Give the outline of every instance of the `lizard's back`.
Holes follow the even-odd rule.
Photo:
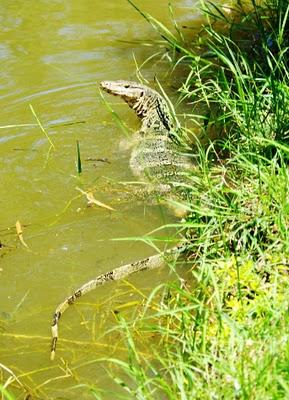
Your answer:
[[[107,92],[116,96],[120,96],[136,113],[142,121],[141,130],[135,134],[133,149],[130,160],[130,167],[135,176],[142,178],[148,178],[149,182],[161,186],[166,186],[168,190],[173,186],[173,182],[183,181],[187,171],[193,166],[188,156],[183,153],[181,148],[174,141],[174,125],[170,116],[168,105],[163,97],[158,92],[138,83],[126,81],[105,81],[101,83],[101,88]]]

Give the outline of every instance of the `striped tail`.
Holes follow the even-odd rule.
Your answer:
[[[57,307],[54,314],[52,324],[52,333],[51,352],[50,359],[54,361],[58,337],[58,324],[61,317],[70,305],[74,304],[77,299],[90,292],[96,288],[110,281],[117,281],[125,278],[137,272],[159,268],[170,262],[176,261],[181,253],[183,253],[186,249],[185,243],[181,245],[178,245],[162,253],[154,255],[144,259],[118,267],[109,272],[102,274],[86,283],[76,290],[72,295],[68,297],[61,303]]]

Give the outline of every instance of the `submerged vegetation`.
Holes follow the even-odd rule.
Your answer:
[[[207,2],[203,6],[206,22],[199,37],[193,41],[182,33],[179,27],[173,32],[130,2],[161,35],[164,47],[173,61],[173,67],[183,66],[187,72],[180,89],[181,97],[191,107],[185,118],[193,121],[194,127],[184,129],[185,136],[194,136],[194,157],[198,166],[191,175],[191,185],[186,184],[188,217],[178,225],[178,232],[188,238],[192,278],[180,279],[179,283],[155,289],[148,301],[143,315],[137,320],[121,320],[120,329],[126,339],[129,352],[129,361],[112,360],[123,368],[128,378],[114,378],[133,398],[142,399],[164,398],[183,399],[256,398],[260,399],[285,398],[289,396],[288,356],[289,346],[288,290],[289,244],[289,178],[288,159],[289,119],[288,115],[289,95],[288,63],[289,59],[289,3],[281,0],[266,0],[258,4],[253,0],[249,3],[240,1],[230,7]],[[156,344],[151,346],[152,361],[142,357],[138,340],[140,335],[144,338],[154,336]]]

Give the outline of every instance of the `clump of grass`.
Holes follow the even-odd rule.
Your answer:
[[[203,4],[206,21],[202,34],[194,41],[185,38],[178,28],[176,34],[141,10],[141,14],[160,33],[165,47],[170,47],[174,56],[175,67],[184,61],[190,68],[179,89],[183,99],[191,104],[192,110],[187,117],[193,119],[197,110],[202,110],[199,136],[195,158],[198,163],[191,176],[191,184],[186,183],[187,198],[185,206],[190,211],[185,221],[179,224],[178,231],[187,236],[192,276],[185,285],[182,278],[178,283],[155,289],[146,306],[146,311],[153,300],[158,299],[158,306],[153,313],[145,313],[138,319],[121,321],[120,330],[127,342],[129,357],[127,361],[112,360],[123,368],[126,378],[114,378],[124,390],[137,399],[167,398],[171,399],[214,398],[285,398],[289,396],[288,376],[289,326],[288,310],[289,224],[289,194],[288,145],[289,119],[288,115],[289,91],[288,59],[289,3],[281,0],[267,0],[259,4],[253,0],[248,4],[240,1],[229,11],[208,1]],[[143,358],[138,348],[151,345],[151,358]],[[217,133],[212,136],[212,126]],[[163,296],[163,290],[170,295]],[[151,344],[151,334],[155,344]]]

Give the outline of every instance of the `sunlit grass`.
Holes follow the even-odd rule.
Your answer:
[[[15,398],[10,394],[8,390],[6,390],[0,383],[0,393],[3,395],[1,396],[5,398],[3,399],[10,400],[14,400]]]
[[[196,40],[190,40],[174,22],[175,33],[129,1],[160,35],[165,49],[171,47],[175,66],[185,62],[189,67],[180,89],[181,96],[192,107],[192,113],[187,115],[187,119],[196,119],[200,132],[199,137],[193,145],[193,158],[196,164],[189,181],[181,185],[187,193],[185,205],[189,212],[185,220],[174,227],[187,241],[191,274],[171,285],[164,284],[154,289],[139,318],[119,318],[119,330],[127,344],[128,357],[126,361],[114,358],[110,360],[124,371],[124,376],[110,376],[123,390],[124,395],[139,399],[153,399],[157,398],[180,399],[254,398],[258,399],[287,398],[289,394],[288,373],[288,304],[289,230],[288,110],[289,90],[288,59],[289,5],[281,0],[265,1],[258,5],[253,1],[244,3],[240,2],[230,9],[208,2],[202,4],[207,19],[202,33]],[[146,344],[138,340],[147,337],[153,359],[141,356],[140,349]],[[151,301],[157,302],[157,309],[146,314]],[[202,118],[194,114],[198,107],[203,111]]]

